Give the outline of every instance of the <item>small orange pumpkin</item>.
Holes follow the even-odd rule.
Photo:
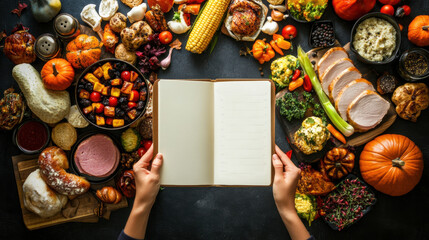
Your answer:
[[[60,58],[56,58],[47,62],[42,69],[41,75],[45,88],[53,90],[65,90],[70,86],[74,79],[75,74],[74,70],[72,66],[69,62],[64,59]]]
[[[429,46],[429,15],[421,15],[414,18],[414,19],[410,24],[408,28],[408,39],[414,44],[421,47],[428,46]]]
[[[360,156],[360,162],[359,160],[361,174],[365,181],[379,191],[392,196],[400,196],[406,194],[414,188],[420,180],[423,172],[423,156],[421,150],[408,138],[404,136],[395,134],[386,134],[378,137],[366,144]]]
[[[101,55],[101,47],[103,44],[99,42],[97,38],[93,36],[89,36],[85,34],[81,34],[68,44],[66,48],[66,59],[71,63],[73,67],[78,69],[87,67],[96,62],[100,59]]]

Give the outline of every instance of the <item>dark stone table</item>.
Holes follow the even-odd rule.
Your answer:
[[[160,192],[151,213],[146,239],[288,239],[289,236],[277,212],[272,196],[272,189],[268,187],[256,188],[176,188],[170,187]],[[392,197],[376,192],[378,202],[370,213],[351,227],[341,232],[334,231],[321,219],[315,221],[308,229],[317,239],[429,239],[429,171],[426,166],[421,180],[414,190],[402,197]],[[12,145],[12,132],[0,132],[0,174],[1,178],[0,217],[0,239],[115,239],[124,226],[131,207],[113,212],[109,221],[101,220],[97,223],[69,223],[29,232],[23,223],[12,165],[11,156],[19,154],[18,149]],[[244,44],[222,35],[212,54],[195,55],[183,50],[174,52],[172,66],[166,71],[160,72],[160,77],[184,79],[193,78],[260,78],[259,63],[250,57],[239,57],[239,49],[245,45],[251,47],[250,43]],[[429,134],[429,111],[424,111],[416,124],[399,118],[393,126],[388,129],[387,133],[402,134],[412,139],[421,149],[428,165],[429,147],[427,138]],[[26,9],[21,18],[9,12],[17,5],[18,0],[1,0],[0,5],[0,30],[5,28],[9,33],[16,23],[21,22],[30,28],[30,32],[36,36],[46,32],[53,32],[52,23],[39,24],[34,20],[30,9]],[[337,37],[342,45],[349,42],[351,28],[354,22],[346,22],[336,16],[330,3],[322,19],[334,20]],[[416,15],[429,13],[429,1],[415,0],[409,2],[412,9],[412,15],[399,20],[406,27],[402,33],[401,51],[412,47],[406,36],[407,25]],[[0,53],[0,92],[12,86],[18,87],[11,75],[13,65],[4,55]],[[79,14],[84,5],[91,2],[99,5],[99,0],[62,0],[62,12],[67,12],[80,19]],[[294,24],[298,29],[298,36],[294,41],[295,46],[301,44],[305,50],[309,50],[308,39],[310,24],[301,24],[289,19],[282,24]],[[276,143],[285,151],[289,149],[282,129],[277,123],[276,130]],[[266,78],[270,75],[269,64],[265,64],[263,67]],[[40,70],[43,63],[38,59],[34,66]],[[120,11],[125,13],[129,10],[120,2]],[[394,72],[396,65],[385,67]],[[183,35],[179,38],[185,43],[187,35]],[[374,10],[379,10],[382,5],[378,2]],[[353,172],[359,174],[358,165]],[[376,68],[381,72],[384,68]],[[358,154],[362,148],[358,148]]]

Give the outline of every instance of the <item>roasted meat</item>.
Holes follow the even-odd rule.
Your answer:
[[[246,36],[250,36],[259,30],[261,21],[262,7],[253,2],[246,0],[236,0],[231,6],[229,11],[232,15],[231,30],[234,34]]]

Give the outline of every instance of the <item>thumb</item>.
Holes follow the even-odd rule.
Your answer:
[[[151,172],[158,175],[160,174],[160,169],[162,165],[163,161],[163,155],[160,153],[158,153],[152,162],[151,168]]]
[[[275,172],[275,178],[282,178],[283,176],[283,168],[284,168],[282,163],[277,154],[273,154],[272,159],[273,164]]]

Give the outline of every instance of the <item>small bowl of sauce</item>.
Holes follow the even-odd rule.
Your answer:
[[[15,130],[14,135],[14,140],[16,145],[23,153],[28,154],[36,154],[41,152],[45,148],[46,148],[49,143],[50,139],[50,130],[48,126],[44,123],[40,121],[36,120],[28,120],[23,123]]]
[[[429,77],[429,53],[426,49],[419,48],[409,50],[405,51],[401,56],[399,62],[399,66],[398,70],[401,77],[408,81],[416,81],[424,79]]]

